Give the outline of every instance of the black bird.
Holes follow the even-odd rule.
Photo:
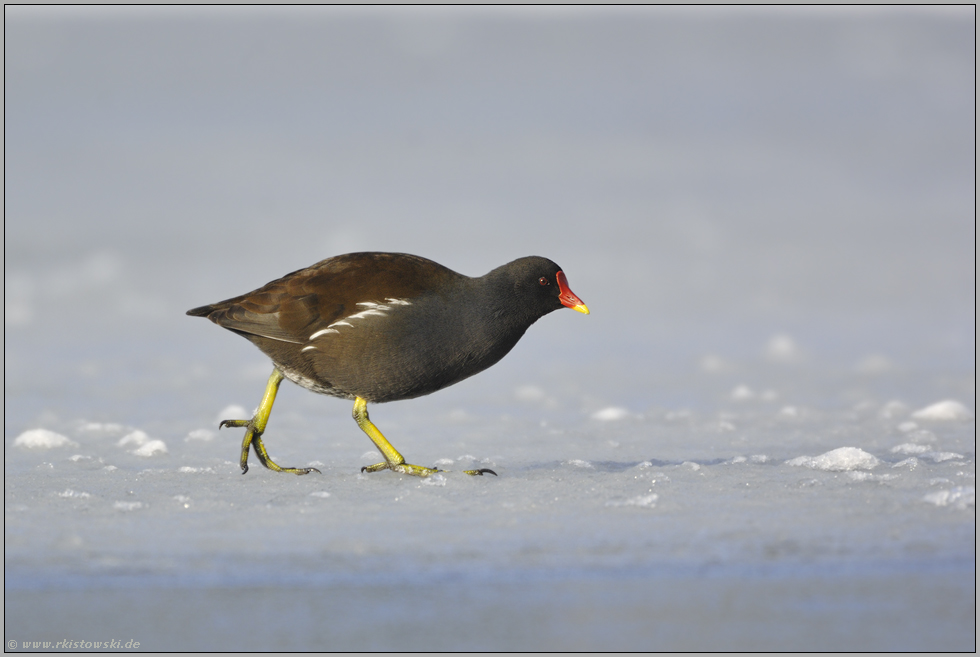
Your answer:
[[[259,407],[251,420],[223,420],[218,427],[246,427],[240,463],[245,474],[250,445],[263,465],[275,471],[307,474],[316,468],[282,468],[271,460],[261,440],[282,378],[315,392],[354,400],[353,418],[381,452],[384,460],[361,471],[391,470],[424,478],[439,470],[408,464],[369,419],[366,405],[425,396],[489,368],[507,354],[535,320],[564,306],[588,315],[588,307],[569,289],[565,275],[554,262],[538,256],[520,258],[477,278],[466,277],[428,259],[408,254],[364,252],[333,257],[287,275],[247,294],[187,311],[187,315],[204,317],[248,339],[273,360],[274,367]],[[496,473],[486,469],[466,471],[470,474]]]

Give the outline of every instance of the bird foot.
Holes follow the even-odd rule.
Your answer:
[[[387,469],[395,472],[424,478],[440,472],[447,472],[443,470],[404,463],[400,464],[390,464],[386,462],[382,462],[369,466],[361,467],[361,473],[369,473]],[[487,473],[497,476],[497,473],[492,470],[485,468],[473,470],[465,470],[464,473],[473,476],[482,476]]]
[[[316,467],[303,468],[281,467],[271,459],[261,439],[262,431],[257,429],[255,417],[251,420],[224,420],[219,423],[219,430],[224,427],[245,427],[246,431],[243,441],[240,465],[243,475],[247,473],[249,469],[247,461],[250,448],[254,450],[256,455],[264,466],[272,471],[304,475],[313,472],[322,474]]]
[[[391,464],[387,462],[383,462],[374,465],[362,467],[360,471],[369,473],[387,469],[398,473],[425,478],[442,471],[438,469],[404,463],[398,464]]]

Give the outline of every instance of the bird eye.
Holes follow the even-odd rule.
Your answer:
[[[549,285],[549,280],[545,277],[541,277],[538,282],[541,286],[545,286]]]

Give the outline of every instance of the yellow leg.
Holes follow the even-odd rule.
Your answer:
[[[361,472],[375,472],[386,469],[405,474],[422,477],[427,477],[441,470],[406,463],[404,458],[390,443],[370,420],[367,410],[367,400],[356,396],[352,414],[359,427],[365,432],[382,454],[384,461],[370,466],[362,467]],[[492,470],[486,469],[463,471],[467,474],[474,475],[482,475],[488,473],[496,475]]]
[[[266,428],[279,387],[284,377],[277,367],[270,376],[261,402],[252,419],[248,420],[223,420],[219,425],[219,429],[226,426],[231,427],[245,427],[246,431],[242,445],[240,463],[243,475],[248,472],[248,458],[250,446],[255,450],[256,455],[265,467],[274,471],[292,473],[301,475],[320,471],[315,468],[283,468],[271,460],[261,438]]]

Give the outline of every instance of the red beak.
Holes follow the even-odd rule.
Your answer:
[[[565,306],[582,313],[586,314],[590,314],[587,307],[569,288],[566,277],[561,270],[557,274],[557,281],[559,288],[559,301]]]

